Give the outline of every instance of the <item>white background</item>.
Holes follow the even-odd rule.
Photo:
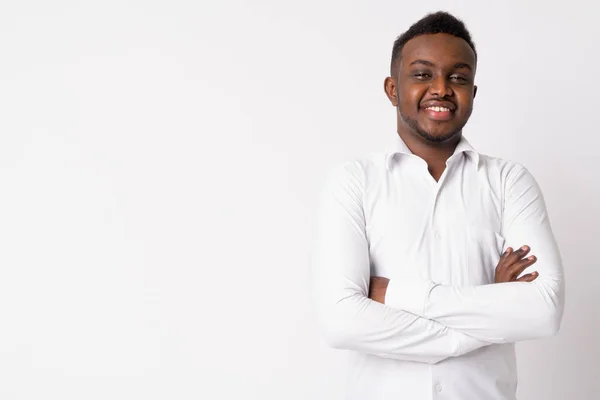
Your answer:
[[[436,1],[422,2],[380,1],[4,1],[0,4],[0,399],[340,399],[344,353],[324,347],[310,304],[309,270],[316,197],[326,170],[343,161],[384,147],[395,133],[395,112],[382,93],[394,38],[427,12],[448,9],[466,22],[479,51],[476,109],[464,133],[480,152],[514,160],[527,166],[541,184],[564,259],[567,281],[567,304],[561,334],[549,340],[518,344],[520,400],[596,399],[599,374],[600,276],[598,257],[600,182],[598,167],[598,14],[592,1]]]

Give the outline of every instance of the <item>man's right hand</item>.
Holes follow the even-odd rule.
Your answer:
[[[510,246],[505,252],[500,259],[495,271],[495,283],[514,282],[530,282],[534,280],[539,276],[538,272],[529,273],[519,278],[519,275],[527,268],[534,264],[537,260],[536,256],[524,257],[529,253],[530,249],[529,246],[524,246],[514,252]]]

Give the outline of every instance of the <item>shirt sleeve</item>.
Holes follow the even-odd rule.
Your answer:
[[[525,272],[539,271],[538,279],[530,283],[514,282],[476,286],[458,286],[440,285],[414,277],[390,281],[386,298],[386,304],[436,321],[482,340],[497,343],[513,342],[541,338],[555,334],[559,330],[564,308],[564,277],[561,257],[551,227],[542,193],[535,179],[525,168],[518,166],[513,169],[506,179],[506,191],[503,218],[503,233],[506,247],[518,248],[524,245],[529,245],[538,261]]]
[[[317,224],[315,250],[313,256],[313,294],[319,322],[325,338],[329,345],[335,348],[353,350],[388,358],[429,363],[436,363],[449,357],[461,355],[489,344],[452,329],[440,323],[403,311],[394,309],[369,299],[370,265],[363,207],[364,173],[361,165],[356,162],[335,169],[329,176],[321,197]]]

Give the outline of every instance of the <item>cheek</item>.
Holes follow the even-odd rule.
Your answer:
[[[412,87],[413,88],[407,88],[403,89],[400,93],[401,105],[404,110],[414,110],[418,109],[421,99],[423,95],[423,91],[421,89]]]
[[[458,105],[459,105],[462,114],[470,114],[473,107],[473,97],[471,93],[466,93],[462,94],[459,94],[456,96]]]

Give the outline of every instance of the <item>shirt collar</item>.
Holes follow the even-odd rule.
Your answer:
[[[396,134],[389,148],[386,158],[386,166],[389,172],[390,171],[397,154],[406,155],[414,155],[400,136]],[[463,153],[472,157],[476,169],[479,169],[480,156],[479,154],[463,135],[452,156],[447,160],[449,161],[458,154]]]

